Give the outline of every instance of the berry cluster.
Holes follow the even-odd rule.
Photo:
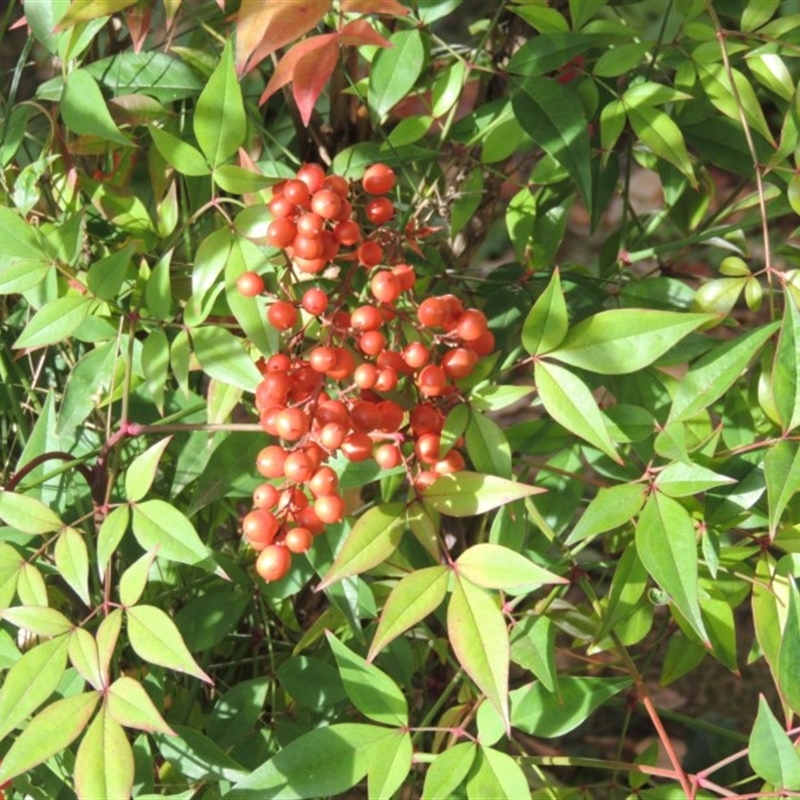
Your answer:
[[[466,308],[453,294],[415,299],[416,270],[402,260],[403,235],[387,225],[395,216],[395,206],[387,196],[397,182],[393,170],[380,163],[367,168],[359,188],[313,164],[305,164],[294,178],[275,187],[268,207],[274,217],[267,230],[267,243],[284,251],[288,267],[267,311],[268,322],[283,334],[285,349],[258,363],[263,377],[256,390],[255,403],[262,429],[277,441],[261,449],[255,466],[265,479],[253,495],[253,510],[243,518],[244,539],[259,553],[255,569],[267,581],[280,579],[289,571],[292,554],[306,552],[326,525],[340,521],[346,512],[336,472],[324,462],[339,451],[351,462],[373,458],[383,470],[404,466],[411,485],[419,492],[443,474],[464,469],[464,458],[456,447],[442,454],[441,435],[447,412],[461,399],[457,382],[470,375],[480,358],[494,351],[494,340],[482,311]],[[241,294],[253,297],[266,291],[262,276],[248,271],[236,283]],[[327,270],[337,270],[334,289],[326,292],[324,278],[310,278]]]

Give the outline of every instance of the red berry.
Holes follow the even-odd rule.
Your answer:
[[[237,289],[243,296],[251,298],[260,295],[264,290],[264,281],[256,272],[246,271],[237,280]]]
[[[286,301],[277,301],[268,308],[267,315],[268,320],[273,327],[280,331],[288,330],[294,326],[297,321],[298,315],[297,309],[290,303]]]
[[[296,175],[297,179],[305,183],[310,193],[312,194],[318,191],[322,186],[326,178],[325,171],[323,167],[315,163],[306,163],[301,166]]]
[[[266,478],[278,478],[283,477],[283,468],[287,453],[283,448],[277,445],[268,445],[259,452],[256,461],[256,466],[259,473]]]
[[[362,186],[367,193],[374,195],[382,195],[386,194],[392,190],[396,183],[396,177],[394,171],[389,167],[381,163],[376,163],[367,168],[362,179]]]
[[[291,564],[291,553],[285,546],[271,544],[263,549],[259,555],[255,567],[258,574],[266,581],[277,581],[284,577],[289,571]]]
[[[381,225],[391,219],[394,215],[395,208],[393,203],[387,197],[378,197],[367,202],[364,209],[365,215],[369,221],[375,225]]]
[[[284,544],[286,548],[293,553],[298,554],[307,552],[311,547],[313,540],[313,533],[307,528],[299,527],[288,530],[284,538]]]
[[[399,297],[401,293],[400,279],[392,272],[387,270],[381,270],[374,275],[371,280],[370,287],[372,293],[376,300],[382,303],[393,304]]]
[[[345,502],[339,495],[330,495],[317,498],[314,504],[314,510],[316,514],[323,523],[328,524],[335,523],[343,519],[345,512]]]
[[[318,316],[325,312],[328,306],[329,300],[327,294],[320,288],[314,287],[305,291],[301,300],[301,304],[305,311],[314,316]]]

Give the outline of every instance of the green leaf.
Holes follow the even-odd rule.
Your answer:
[[[595,638],[601,642],[609,633],[614,626],[634,613],[640,600],[644,593],[647,586],[647,572],[638,555],[635,547],[627,547],[617,562],[608,596],[608,600],[601,629]]]
[[[224,328],[212,326],[208,326],[192,330],[191,337],[195,352],[204,371],[211,377],[223,382],[250,392],[254,391],[261,378],[260,374],[251,358],[247,355],[240,340]]]
[[[192,294],[199,299],[204,298],[209,291],[218,284],[220,276],[228,260],[235,236],[228,228],[218,228],[203,239],[197,248],[192,269]]]
[[[263,175],[245,168],[230,164],[223,164],[213,171],[214,182],[224,191],[234,194],[257,192],[278,182],[279,178],[268,175]]]
[[[159,733],[152,734],[158,745],[158,750],[176,769],[180,774],[195,781],[222,780],[231,782],[240,781],[247,775],[247,771],[236,761],[225,753],[206,736],[194,728],[176,725],[173,734],[169,736]]]
[[[340,795],[362,780],[372,764],[380,760],[380,752],[396,735],[397,730],[369,724],[341,723],[309,731],[294,740],[232,788],[225,796],[225,800],[266,800],[271,797],[286,800],[300,800]]]
[[[537,144],[566,169],[579,191],[587,207],[591,210],[592,196],[592,177],[591,166],[592,154],[583,107],[579,96],[574,88],[568,85],[563,85],[552,79],[539,77],[530,77],[514,81],[515,89],[512,94],[512,103],[516,117],[523,128]]]
[[[645,499],[645,487],[641,484],[620,484],[611,487],[601,488],[586,508],[564,544],[569,546],[622,526],[631,520],[641,508]]]
[[[143,94],[148,95],[164,103],[168,103],[197,95],[203,87],[203,80],[187,63],[164,52],[157,50],[144,50],[138,53],[130,49],[126,49],[111,57],[102,59],[89,63],[84,69],[113,92],[115,96],[131,94]]]
[[[627,44],[622,44],[605,51],[595,63],[592,69],[592,74],[597,77],[616,77],[632,71],[640,64],[648,50],[652,47],[651,42],[632,42]]]
[[[540,295],[527,317],[523,326],[522,335],[522,343],[527,352],[533,355],[540,355],[554,349],[560,345],[567,333],[568,325],[567,311],[560,279],[560,270],[556,268],[544,292]]]
[[[202,153],[194,147],[180,138],[154,126],[149,126],[148,130],[158,151],[168,164],[181,174],[188,176],[202,176],[210,174],[211,170]]]
[[[327,635],[328,642],[335,656],[342,682],[350,700],[360,712],[372,720],[383,724],[401,727],[408,725],[408,706],[400,687],[384,672],[351,651],[328,630]]]
[[[462,403],[455,406],[448,412],[440,436],[440,446],[439,450],[441,458],[445,456],[463,435],[470,420],[471,415],[470,406]]]
[[[597,709],[615,695],[629,687],[633,681],[627,678],[605,678],[562,676],[558,682],[558,694],[548,691],[541,682],[526,685],[511,692],[511,719],[513,726],[534,736],[548,738],[561,736],[575,729]]]
[[[133,505],[133,532],[141,547],[148,551],[156,547],[158,556],[169,560],[192,565],[205,563],[205,567],[213,571],[216,567],[211,556],[210,550],[204,545],[191,521],[176,507],[162,500],[152,499]]]
[[[694,463],[690,464],[679,462],[673,462],[660,471],[654,483],[657,488],[664,494],[674,498],[692,496],[717,486],[735,483],[735,479],[718,473]]]
[[[758,132],[774,146],[775,142],[763,112],[762,107],[751,85],[744,74],[734,68],[730,71],[733,78],[733,85],[722,63],[696,63],[697,71],[704,90],[710,101],[721,113],[740,124],[742,111],[750,128]]]
[[[87,285],[91,292],[99,299],[111,301],[115,299],[128,272],[131,262],[131,258],[135,249],[133,245],[129,245],[93,263],[90,267],[87,274]]]
[[[476,470],[483,473],[494,474],[509,480],[512,476],[512,457],[510,448],[503,431],[498,424],[470,406],[470,415],[465,437],[467,453]]]
[[[122,676],[111,684],[108,690],[106,702],[109,717],[124,727],[142,730],[150,733],[158,732],[170,735],[175,733],[165,721],[153,703],[142,684],[130,677]]]
[[[776,408],[784,433],[787,434],[800,424],[800,313],[795,302],[787,291],[785,297],[783,319],[774,359],[772,375],[772,387]]]
[[[67,526],[60,534],[54,549],[54,555],[56,566],[61,576],[87,606],[90,605],[88,582],[89,570],[89,557],[84,537],[80,532],[73,528]]]
[[[628,118],[634,131],[641,141],[650,148],[656,156],[674,165],[682,174],[686,176],[692,186],[697,188],[697,182],[682,133],[677,124],[662,110],[646,106],[628,107],[627,112]]]
[[[142,345],[142,369],[144,373],[147,392],[158,410],[163,416],[164,395],[169,372],[170,350],[169,340],[163,330],[155,327],[148,335]]]
[[[523,770],[511,756],[497,750],[481,745],[478,750],[476,758],[466,782],[467,796],[469,800],[483,800],[483,798],[496,798],[496,800],[516,800],[530,795],[530,790]]]
[[[400,503],[391,503],[373,507],[359,518],[348,535],[330,568],[317,588],[319,591],[344,578],[364,572],[382,563],[395,551],[401,540],[405,527],[404,505]]]
[[[511,74],[530,76],[541,75],[553,71],[566,64],[577,55],[584,55],[592,46],[599,46],[605,43],[606,37],[602,35],[562,31],[548,31],[531,38],[516,51],[509,62],[507,69]]]
[[[511,650],[511,660],[533,673],[550,692],[557,690],[557,673],[555,656],[556,628],[549,618],[543,615],[536,617],[524,617],[512,630],[510,642]]]
[[[35,534],[42,534],[52,532],[64,527],[64,524],[54,512],[40,501],[32,497],[3,489],[0,493],[0,518],[10,526],[24,533]]]
[[[640,515],[636,526],[635,541],[638,555],[648,572],[670,599],[704,642],[709,642],[701,615],[698,598],[698,563],[696,533],[689,513],[675,500],[657,492],[650,495]]]
[[[792,497],[800,490],[800,449],[796,442],[781,440],[771,445],[767,450],[764,460],[764,475],[766,483],[768,504],[770,534],[774,536],[781,518]]]
[[[66,668],[69,637],[59,636],[40,644],[25,653],[9,671],[0,690],[0,740],[4,738],[44,702],[56,689]]]
[[[378,800],[390,800],[400,788],[412,768],[413,748],[410,732],[404,730],[396,730],[391,740],[385,743],[383,747],[374,754],[368,772],[368,789],[369,797]]]
[[[717,319],[715,315],[629,308],[604,311],[585,319],[570,329],[566,337],[558,348],[548,353],[548,356],[567,364],[599,374],[626,374],[639,371],[661,357],[683,338],[703,324]]]
[[[42,282],[53,267],[50,263],[26,259],[3,264],[2,271],[0,275],[0,295],[22,293],[33,288]],[[3,235],[0,231],[0,241]]]
[[[146,605],[139,605],[127,609],[127,628],[131,647],[144,661],[186,673],[212,684],[211,678],[199,666],[188,651],[176,626],[169,616],[157,607]]]
[[[104,685],[107,684],[110,665],[121,630],[123,613],[121,608],[116,608],[103,619],[96,632],[96,640],[101,672],[104,677]]]
[[[72,630],[72,624],[63,614],[55,609],[46,606],[30,605],[13,606],[0,612],[0,619],[6,620],[16,627],[28,630],[39,636],[57,636]]]
[[[84,69],[75,69],[67,76],[60,105],[61,114],[65,124],[74,134],[97,136],[113,143],[127,146],[131,144],[130,139],[121,133],[109,112],[97,81]]]
[[[121,604],[126,607],[135,605],[139,600],[146,586],[151,567],[156,555],[157,548],[153,548],[127,568],[120,576],[118,590]]]
[[[731,278],[725,277],[709,281],[701,286],[696,292],[691,307],[695,310],[714,313],[719,315],[719,319],[729,314],[736,304],[743,290],[749,282],[749,278]]]
[[[460,579],[457,574],[447,613],[448,638],[459,663],[495,708],[503,721],[505,730],[509,732],[508,699],[508,677],[510,649],[505,619],[495,602],[485,591],[465,580]]]
[[[68,747],[86,727],[100,697],[100,693],[92,691],[58,700],[48,706],[30,722],[5,755],[0,766],[0,782],[12,779],[26,772]]]
[[[45,253],[41,245],[35,228],[29,225],[16,213],[3,204],[0,208],[0,251],[4,256],[13,258],[30,259],[34,261],[39,261],[45,259]],[[9,268],[4,266],[4,272]]]
[[[724,395],[736,381],[778,327],[779,323],[774,323],[754,330],[745,335],[720,344],[700,358],[680,380],[669,415],[668,424],[690,419]]]
[[[379,119],[383,119],[386,115],[398,102],[409,94],[421,74],[425,61],[425,45],[421,31],[416,29],[398,31],[390,36],[391,47],[380,49],[374,56],[369,75],[369,106]]]
[[[471,392],[469,405],[478,412],[493,411],[501,410],[521,400],[531,394],[534,390],[529,386],[505,385],[494,385],[484,384]],[[450,414],[465,406],[458,405],[451,410]]]
[[[546,584],[566,584],[570,581],[546,570],[529,560],[521,554],[499,544],[481,543],[469,547],[456,559],[456,570],[458,575],[479,586],[489,589],[500,589],[514,593],[532,591]]]
[[[33,349],[57,343],[71,336],[88,314],[92,303],[92,299],[81,295],[69,295],[54,300],[43,306],[33,317],[12,346],[17,349],[24,348]]]
[[[132,749],[127,737],[121,726],[112,718],[106,707],[102,707],[92,722],[81,742],[75,760],[74,775],[75,787],[79,800],[92,800],[96,798],[103,798],[124,800],[130,796],[134,780],[134,758]]]
[[[462,742],[439,753],[426,772],[422,795],[422,800],[450,800],[456,795],[455,791],[468,776],[477,752],[477,745],[472,742]]]
[[[127,530],[130,519],[130,510],[126,504],[113,509],[103,521],[97,538],[97,566],[100,579],[104,579],[105,571],[111,558]]]
[[[169,250],[155,265],[147,281],[145,288],[145,299],[146,307],[152,316],[158,320],[164,320],[169,319],[171,304],[170,264],[173,250]],[[181,336],[187,337],[186,331],[181,331],[175,341],[177,342]]]
[[[790,581],[789,608],[778,654],[777,673],[777,685],[784,702],[796,713],[800,713],[800,671],[796,668],[800,660],[800,594],[794,581]]]
[[[232,41],[228,40],[219,64],[209,79],[197,102],[194,115],[194,132],[201,149],[212,166],[217,167],[233,155],[245,139],[247,132],[247,123],[240,85],[235,72]]]
[[[588,386],[577,376],[558,365],[540,360],[535,362],[534,371],[534,378],[537,390],[545,409],[555,421],[574,434],[590,443],[618,463],[622,463],[622,459],[616,451],[607,429],[603,416]]]
[[[100,667],[99,655],[95,637],[84,628],[74,628],[69,636],[68,653],[70,661],[75,668],[91,685],[95,689],[101,692],[104,687],[104,677]]]
[[[264,707],[268,690],[273,684],[272,676],[263,676],[253,679],[240,681],[220,697],[215,704],[206,729],[209,737],[226,752],[239,741],[250,737]],[[334,703],[333,699],[323,691],[325,702]],[[326,665],[333,672],[333,667]]]
[[[770,783],[775,789],[800,790],[800,758],[788,734],[775,717],[763,695],[759,695],[759,706],[757,716],[749,738],[748,758],[755,773],[764,780]]]
[[[438,565],[431,567],[415,570],[401,579],[391,592],[385,603],[367,658],[370,663],[388,643],[424,619],[439,607],[446,595],[450,571],[445,565]]]
[[[465,517],[481,514],[520,498],[544,492],[544,489],[489,475],[484,475],[468,471],[464,471],[442,476],[422,493],[423,505],[448,516]]]
[[[127,498],[130,502],[135,503],[142,499],[149,491],[155,478],[158,465],[165,450],[173,437],[167,436],[149,448],[134,459],[128,467],[125,474],[125,490]]]
[[[746,6],[742,12],[741,23],[741,29],[744,31],[753,31],[770,21],[780,5],[780,0],[748,0]]]

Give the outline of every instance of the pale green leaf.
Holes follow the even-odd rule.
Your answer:
[[[108,800],[127,800],[130,796],[134,780],[134,755],[127,737],[121,726],[113,719],[104,705],[100,710],[90,725],[79,746],[75,761],[74,774],[75,787],[79,800],[94,800],[99,797]]]

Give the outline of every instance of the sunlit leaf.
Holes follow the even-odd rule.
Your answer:
[[[371,508],[359,518],[351,530],[330,568],[319,585],[317,590],[321,590],[342,579],[369,570],[386,560],[397,548],[405,528],[404,506],[400,503],[391,503]]]
[[[130,796],[134,778],[134,758],[130,743],[121,726],[112,717],[106,707],[102,707],[88,728],[79,746],[75,761],[74,776],[76,792],[80,800],[94,800],[94,798],[126,798]]]
[[[483,513],[520,498],[544,492],[544,489],[493,476],[466,471],[441,476],[422,493],[422,501],[424,505],[447,516],[462,517],[472,516]]]
[[[100,693],[92,691],[58,700],[49,705],[30,722],[19,737],[15,739],[0,765],[0,781],[6,781],[24,773],[68,747],[86,727],[100,697]]]
[[[785,730],[774,716],[764,696],[760,694],[758,713],[749,738],[748,757],[751,765],[757,775],[777,789],[800,790],[800,758]]]
[[[544,584],[569,583],[569,580],[546,570],[526,558],[521,554],[501,545],[486,543],[480,543],[467,548],[456,560],[456,570],[460,576],[481,587],[491,589],[502,589],[507,591],[520,590],[532,591]]]
[[[509,730],[508,701],[508,677],[510,650],[506,623],[496,603],[488,593],[466,580],[456,579],[447,614],[448,637],[459,662],[478,687],[486,696],[501,716],[505,729]]]
[[[650,495],[637,521],[635,538],[637,552],[647,571],[670,598],[703,641],[709,641],[701,615],[698,597],[698,563],[696,531],[688,512],[675,500],[657,492]]]
[[[199,666],[189,652],[175,624],[165,612],[153,606],[139,605],[126,609],[128,635],[132,649],[145,661],[189,674],[211,684],[211,679]]]
[[[385,603],[367,658],[370,662],[392,640],[422,620],[439,607],[446,595],[450,570],[444,564],[431,567],[415,570],[404,577],[394,588]]]

